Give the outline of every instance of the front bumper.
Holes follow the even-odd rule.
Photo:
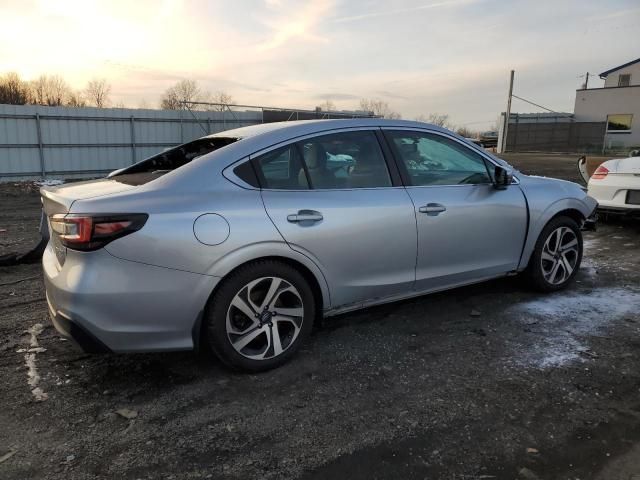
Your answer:
[[[131,352],[187,350],[194,348],[197,323],[212,291],[219,279],[215,277],[148,265],[120,259],[103,250],[91,252],[68,251],[64,265],[59,265],[51,243],[45,250],[43,257],[44,278],[51,319],[55,327],[62,335],[71,339],[88,352]]]
[[[582,230],[589,231],[596,231],[597,229],[597,222],[598,218],[597,211],[598,211],[597,207],[596,207],[588,218],[584,221],[582,226]]]

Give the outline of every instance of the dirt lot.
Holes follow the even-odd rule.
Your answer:
[[[231,374],[208,356],[188,353],[90,356],[79,352],[59,337],[48,321],[39,265],[0,267],[0,479],[62,478],[75,479],[217,478],[484,479],[640,479],[640,223],[618,221],[600,225],[598,232],[586,234],[584,263],[572,288],[547,297],[531,292],[514,277],[332,318],[310,340],[293,362],[277,370],[259,375]],[[0,193],[0,244],[5,252],[36,242],[39,204],[37,196],[21,187],[2,185]],[[525,156],[508,159],[526,172],[575,179],[573,158]],[[37,401],[29,384],[27,364],[36,365],[43,401]]]

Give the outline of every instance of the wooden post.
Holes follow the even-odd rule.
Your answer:
[[[507,108],[505,116],[505,121],[503,131],[503,136],[502,153],[506,153],[507,143],[508,127],[510,118],[511,108],[511,104],[513,91],[514,75],[514,70],[511,70],[510,75],[510,81]]]

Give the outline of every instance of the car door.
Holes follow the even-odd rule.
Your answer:
[[[471,282],[508,272],[517,269],[527,230],[527,207],[524,195],[516,184],[500,190],[495,188],[493,181],[493,164],[477,151],[461,141],[442,133],[417,130],[385,129],[385,135],[397,161],[408,192],[415,206],[418,235],[418,251],[416,267],[416,290],[438,289]]]
[[[262,186],[262,196],[267,213],[290,247],[312,258],[322,270],[329,285],[332,307],[342,306],[410,291],[415,280],[416,226],[413,205],[406,191],[401,184],[397,170],[390,172],[380,143],[379,130],[350,130],[311,137],[258,155],[252,160]]]

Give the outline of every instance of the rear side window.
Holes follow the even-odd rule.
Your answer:
[[[386,134],[390,139],[397,156],[406,169],[411,185],[416,186],[476,184],[492,183],[483,157],[465,146],[443,136],[425,133],[409,131],[387,131]]]
[[[285,147],[269,152],[255,159],[255,163],[263,188],[274,189],[297,190],[304,190],[309,189],[309,185],[305,171],[296,144],[292,144]]]
[[[259,183],[254,170],[250,161],[245,161],[233,169],[234,174],[239,178],[248,184],[254,187],[259,187]]]
[[[311,188],[316,189],[342,189],[388,187],[392,185],[386,162],[375,134],[370,131],[357,131],[325,135],[311,138],[300,142],[300,147],[306,167],[308,178]]]

